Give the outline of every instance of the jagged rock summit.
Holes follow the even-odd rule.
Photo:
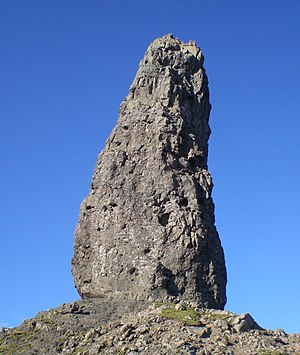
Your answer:
[[[192,40],[186,44],[169,34],[154,41],[149,47],[140,65],[128,95],[121,105],[117,123],[98,158],[92,180],[90,193],[81,205],[79,221],[76,229],[72,270],[76,288],[82,297],[107,297],[154,301],[178,299],[196,302],[200,307],[222,309],[226,302],[226,272],[224,254],[214,222],[214,206],[211,196],[213,184],[207,166],[208,142],[210,131],[208,120],[210,112],[208,82],[203,65],[204,59],[200,50]]]

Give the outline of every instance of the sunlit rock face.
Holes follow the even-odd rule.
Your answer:
[[[211,196],[213,184],[207,167],[208,145],[210,130],[208,121],[211,107],[209,100],[208,80],[203,67],[204,58],[200,50],[192,40],[186,44],[169,34],[154,41],[149,47],[143,59],[127,96],[121,105],[117,123],[98,158],[92,180],[90,193],[82,203],[75,238],[72,271],[76,288],[82,297],[108,297],[164,301],[172,299],[196,301],[201,307],[223,309],[226,302],[226,272],[224,254],[214,222],[214,206]]]

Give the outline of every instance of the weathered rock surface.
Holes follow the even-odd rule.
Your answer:
[[[105,148],[99,156],[93,175],[90,193],[82,203],[75,238],[72,271],[76,287],[82,297],[109,297],[146,300],[182,299],[197,302],[200,307],[223,309],[226,302],[226,271],[223,251],[214,222],[214,206],[211,196],[213,183],[207,165],[208,141],[210,130],[208,121],[211,107],[209,100],[208,82],[203,65],[204,57],[194,42],[184,43],[168,35],[154,41],[149,47],[141,63],[128,95],[121,105],[117,124],[107,141]]]
[[[264,329],[257,325],[253,318],[248,314],[237,315],[228,311],[201,309],[194,304],[186,302],[176,303],[165,303],[148,305],[139,301],[119,301],[98,298],[94,299],[82,300],[40,313],[34,318],[26,321],[17,328],[0,330],[0,354],[39,354],[43,355],[66,354],[90,355],[101,354],[153,355],[166,354],[208,355],[212,354],[227,355],[285,355],[300,354],[300,334],[287,334],[282,330],[273,331]]]

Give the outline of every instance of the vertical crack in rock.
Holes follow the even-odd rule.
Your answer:
[[[149,47],[140,65],[128,95],[121,105],[117,123],[98,158],[92,180],[90,193],[81,205],[79,221],[76,229],[72,270],[76,288],[82,297],[106,297],[151,300],[183,299],[197,302],[201,307],[223,309],[226,302],[226,272],[224,254],[214,222],[214,206],[211,196],[213,184],[207,167],[208,141],[210,130],[208,122],[210,110],[208,80],[203,67],[204,58],[200,50],[192,40],[186,44],[169,34],[154,41]]]

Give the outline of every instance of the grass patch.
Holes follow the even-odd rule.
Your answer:
[[[53,319],[44,317],[39,318],[41,319],[37,319],[41,322],[49,325],[54,325],[55,323],[55,321]]]
[[[7,335],[7,339],[14,342],[14,341],[19,342],[17,341],[22,341],[24,342],[29,341],[33,338],[33,334],[30,332],[23,332],[18,330],[14,330],[9,334]]]
[[[162,309],[161,313],[163,317],[176,320],[183,323],[187,325],[191,325],[198,326],[202,324],[200,318],[201,320],[201,316],[200,313],[196,312],[193,308],[189,306],[185,306],[185,309],[181,310],[174,309],[174,305],[172,308],[166,308]]]
[[[84,350],[85,349],[81,346],[76,348],[75,347],[75,351],[74,354],[78,355],[83,354]]]
[[[15,354],[24,353],[29,350],[33,339],[35,338],[35,334],[31,332],[27,332],[21,331],[17,329],[15,329],[6,333],[5,338],[0,341],[0,354]]]

